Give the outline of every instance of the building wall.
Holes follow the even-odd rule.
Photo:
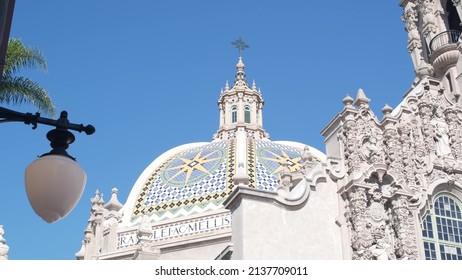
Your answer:
[[[246,189],[240,189],[241,193],[235,197],[236,202],[228,204],[233,213],[233,235],[232,239],[234,246],[233,259],[342,259],[342,240],[340,228],[335,222],[338,215],[338,198],[335,185],[329,185],[325,182],[320,182],[313,189],[307,188],[308,196],[303,198],[298,205],[288,205],[277,200],[280,196],[259,191],[250,191]]]

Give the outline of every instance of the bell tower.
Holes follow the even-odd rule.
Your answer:
[[[405,25],[405,29],[408,34],[408,50],[411,56],[414,66],[417,82],[424,77],[432,77],[442,81],[444,86],[449,92],[451,99],[458,101],[462,84],[462,65],[459,58],[461,54],[461,45],[459,41],[462,30],[461,22],[462,12],[462,0],[401,0],[400,5],[405,9],[402,18]]]

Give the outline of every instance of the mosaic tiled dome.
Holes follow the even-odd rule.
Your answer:
[[[218,102],[220,117],[220,125],[211,142],[187,144],[172,149],[163,154],[151,163],[140,176],[134,186],[123,209],[123,224],[128,226],[140,223],[142,216],[148,215],[152,221],[158,221],[201,213],[222,208],[224,200],[232,193],[235,188],[234,177],[239,182],[256,189],[275,192],[279,188],[278,176],[283,164],[287,163],[291,171],[298,171],[303,167],[302,153],[307,145],[294,142],[272,142],[263,127],[262,110],[264,103],[261,92],[253,81],[252,87],[246,82],[245,66],[240,56],[236,68],[235,82],[231,88],[227,81],[225,87],[221,92]],[[318,163],[325,161],[325,155],[319,151],[308,146],[311,153],[313,162],[307,166],[315,168]]]
[[[217,140],[207,143],[197,143],[185,145],[169,150],[153,162],[141,175],[135,184],[124,207],[124,224],[138,224],[144,214],[149,215],[152,220],[156,221],[189,215],[222,208],[222,203],[235,188],[233,178],[235,174],[237,153],[236,146],[237,139],[229,139],[225,140]],[[238,147],[245,148],[246,170],[249,180],[249,187],[269,191],[275,191],[279,188],[278,181],[278,174],[282,169],[282,163],[287,162],[289,167],[293,171],[298,171],[303,165],[301,154],[305,145],[300,143],[292,142],[273,142],[267,139],[260,139],[247,138],[245,144]],[[323,160],[325,156],[317,150],[310,147],[313,157],[313,166]]]

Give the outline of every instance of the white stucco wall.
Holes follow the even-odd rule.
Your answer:
[[[289,209],[274,203],[269,199],[253,196],[243,196],[239,206],[233,212],[233,240],[234,250],[232,259],[342,259],[342,242],[340,228],[336,225],[335,220],[338,214],[338,200],[335,187],[328,187],[326,183],[318,183],[316,191],[312,191],[306,203],[298,209]]]

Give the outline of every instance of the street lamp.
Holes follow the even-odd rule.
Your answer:
[[[9,122],[22,122],[29,125],[34,129],[40,124],[56,127],[47,133],[47,138],[50,142],[52,149],[49,153],[44,154],[34,161],[26,168],[25,175],[25,182],[27,195],[31,205],[35,212],[48,223],[52,223],[66,216],[75,206],[79,200],[83,192],[86,182],[86,175],[83,169],[77,163],[73,157],[69,155],[66,151],[70,144],[74,142],[75,137],[69,130],[84,132],[88,135],[95,133],[95,128],[91,125],[74,124],[69,122],[67,118],[68,115],[66,111],[61,112],[59,119],[55,120],[41,117],[39,113],[34,114],[30,113],[23,113],[0,107],[0,123]]]

